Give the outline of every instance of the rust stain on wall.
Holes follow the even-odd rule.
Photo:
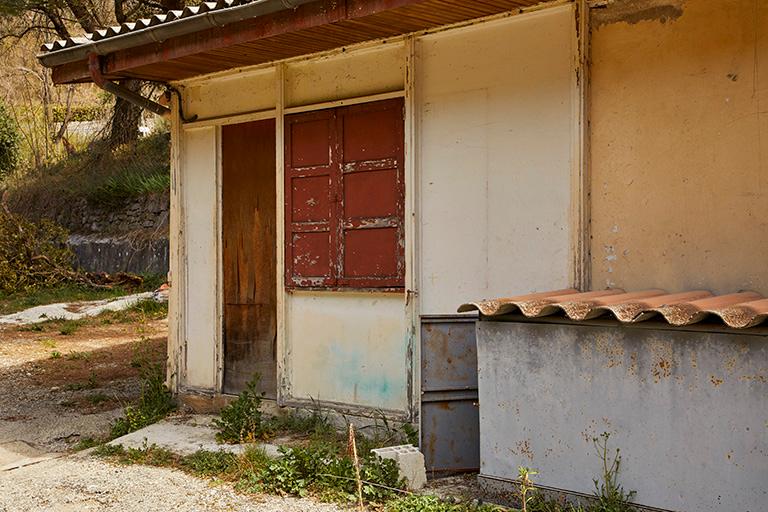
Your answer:
[[[718,294],[742,289],[768,294],[768,270],[763,261],[768,247],[768,200],[768,163],[764,148],[768,147],[768,88],[765,81],[768,69],[768,2],[751,0],[673,1],[621,0],[591,11],[593,21],[590,45],[590,124],[592,271],[592,288],[619,287],[627,290],[659,286],[671,292],[688,289],[706,289]]]
[[[616,0],[602,8],[592,9],[591,19],[594,27],[599,27],[604,24],[617,23],[635,24],[643,21],[658,21],[662,23],[674,20],[682,16],[684,0]]]

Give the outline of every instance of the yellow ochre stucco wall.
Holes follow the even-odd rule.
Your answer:
[[[592,288],[621,287],[630,290],[659,287],[670,291],[704,288],[721,294],[747,288],[768,295],[768,3],[763,0],[631,0],[591,11],[590,117],[591,229]]]

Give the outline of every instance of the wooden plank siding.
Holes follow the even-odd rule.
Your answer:
[[[260,387],[267,397],[274,398],[276,393],[276,361],[275,350],[277,326],[276,313],[276,228],[275,123],[274,119],[222,126],[222,215],[224,322],[224,392],[237,394],[257,373],[261,376]]]

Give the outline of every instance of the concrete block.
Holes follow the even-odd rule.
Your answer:
[[[413,490],[421,489],[426,484],[426,475],[424,457],[422,453],[416,447],[410,445],[403,445],[373,449],[372,452],[382,458],[395,460],[398,465],[400,476],[406,478],[408,489]]]

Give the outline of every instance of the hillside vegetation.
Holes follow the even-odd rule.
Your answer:
[[[86,149],[77,152],[55,163],[32,170],[17,178],[8,180],[5,184],[7,188],[6,201],[11,210],[32,218],[55,218],[58,211],[68,208],[73,200],[84,197],[93,205],[110,205],[123,200],[150,194],[167,194],[170,183],[169,138],[167,131],[161,131],[138,140],[135,144],[123,146],[113,151],[98,141],[93,143]]]

